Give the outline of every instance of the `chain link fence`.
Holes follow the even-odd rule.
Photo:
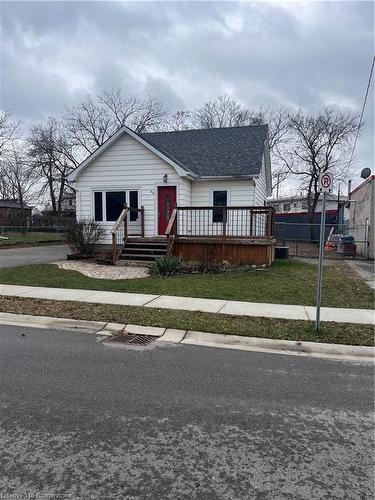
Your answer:
[[[277,246],[284,246],[289,248],[289,255],[298,257],[317,258],[319,254],[319,241],[320,223],[315,223],[275,222],[275,229]],[[341,224],[328,223],[325,227],[325,242],[332,242],[331,248],[325,248],[325,257],[336,259],[344,258],[341,254],[337,253],[337,248],[336,244],[340,235],[353,236],[358,256],[365,258],[369,258],[369,252],[371,237],[369,225],[360,225],[350,226],[348,222]]]

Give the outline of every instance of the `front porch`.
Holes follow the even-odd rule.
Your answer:
[[[232,264],[239,265],[243,264],[270,265],[274,259],[274,247],[276,241],[274,235],[274,211],[272,207],[233,207],[229,206],[201,207],[175,207],[170,215],[164,235],[153,238],[145,238],[144,231],[144,209],[132,208],[125,206],[111,232],[112,238],[112,263],[116,264],[118,260],[147,262],[154,260],[163,255],[171,255],[178,256],[187,261],[220,262],[227,261]],[[131,235],[128,230],[128,222],[129,214],[133,211],[140,212],[141,224],[141,235]]]

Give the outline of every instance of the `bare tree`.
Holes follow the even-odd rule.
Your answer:
[[[30,148],[29,155],[33,167],[35,171],[41,178],[41,194],[47,193],[49,199],[51,203],[53,215],[59,215],[61,211],[61,205],[66,188],[68,187],[66,177],[76,164],[70,159],[69,154],[71,147],[65,135],[64,130],[60,123],[55,118],[49,118],[46,122],[33,126],[28,140]]]
[[[5,199],[15,200],[20,204],[21,210],[20,222],[24,225],[26,222],[26,214],[25,210],[28,204],[34,201],[37,191],[37,187],[38,177],[29,160],[24,148],[18,143],[18,147],[9,152],[5,158],[1,159],[0,164],[0,196]]]
[[[169,131],[178,131],[185,130],[193,128],[192,119],[192,113],[189,111],[182,111],[182,110],[168,116],[165,122],[165,128]]]
[[[141,99],[132,95],[124,96],[120,88],[103,91],[98,97],[98,101],[104,105],[112,114],[115,121],[118,127],[126,125],[137,133],[159,130],[163,126],[167,115],[162,106],[161,102],[155,98],[149,96],[145,99]]]
[[[5,109],[0,111],[0,157],[5,155],[6,150],[11,148],[12,144],[16,138],[16,134],[18,127],[19,129],[20,122],[13,119],[13,113],[9,110]]]
[[[197,109],[193,112],[193,123],[196,128],[217,128],[264,124],[264,117],[262,111],[253,111],[244,106],[240,101],[230,96],[224,95],[216,98],[215,100],[206,102],[201,108]]]
[[[301,178],[301,188],[307,192],[308,204],[308,211],[312,223],[319,197],[318,185],[319,175],[324,172],[332,173],[336,181],[346,179],[348,172],[350,155],[353,141],[359,125],[359,115],[348,112],[337,111],[327,108],[317,114],[308,114],[301,111],[289,116],[289,130],[287,136],[287,147],[277,149],[277,155],[291,174]]]
[[[99,104],[90,96],[87,96],[78,103],[78,104],[67,108],[63,119],[71,142],[76,148],[76,156],[82,159],[99,147],[116,131],[119,126],[116,121],[113,115],[109,109]]]
[[[74,106],[67,107],[64,116],[64,120],[72,145],[75,160],[82,159],[100,146],[124,124],[137,133],[156,130],[160,128],[166,116],[161,104],[158,100],[149,96],[145,99],[141,99],[134,96],[124,96],[119,88],[102,92],[98,97],[87,96]]]

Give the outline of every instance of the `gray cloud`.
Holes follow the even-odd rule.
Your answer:
[[[149,2],[1,2],[1,104],[14,110],[19,117],[27,121],[38,120],[49,114],[59,113],[64,106],[77,100],[82,94],[99,92],[103,87],[120,86],[126,91],[140,95],[149,94],[159,97],[170,111],[198,106],[205,101],[225,92],[233,94],[250,106],[283,104],[315,110],[326,105],[333,105],[360,110],[373,49],[373,3],[357,1],[328,2],[276,2]],[[370,100],[366,115],[366,126],[359,142],[356,166],[373,165],[373,118]]]

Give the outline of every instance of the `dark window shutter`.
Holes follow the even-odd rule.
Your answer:
[[[129,207],[132,208],[138,208],[138,191],[130,191],[129,194]],[[130,211],[130,221],[137,221],[138,219],[138,212],[134,211]]]
[[[95,192],[94,195],[94,205],[95,221],[99,222],[103,221],[103,211],[102,196],[102,192]]]

